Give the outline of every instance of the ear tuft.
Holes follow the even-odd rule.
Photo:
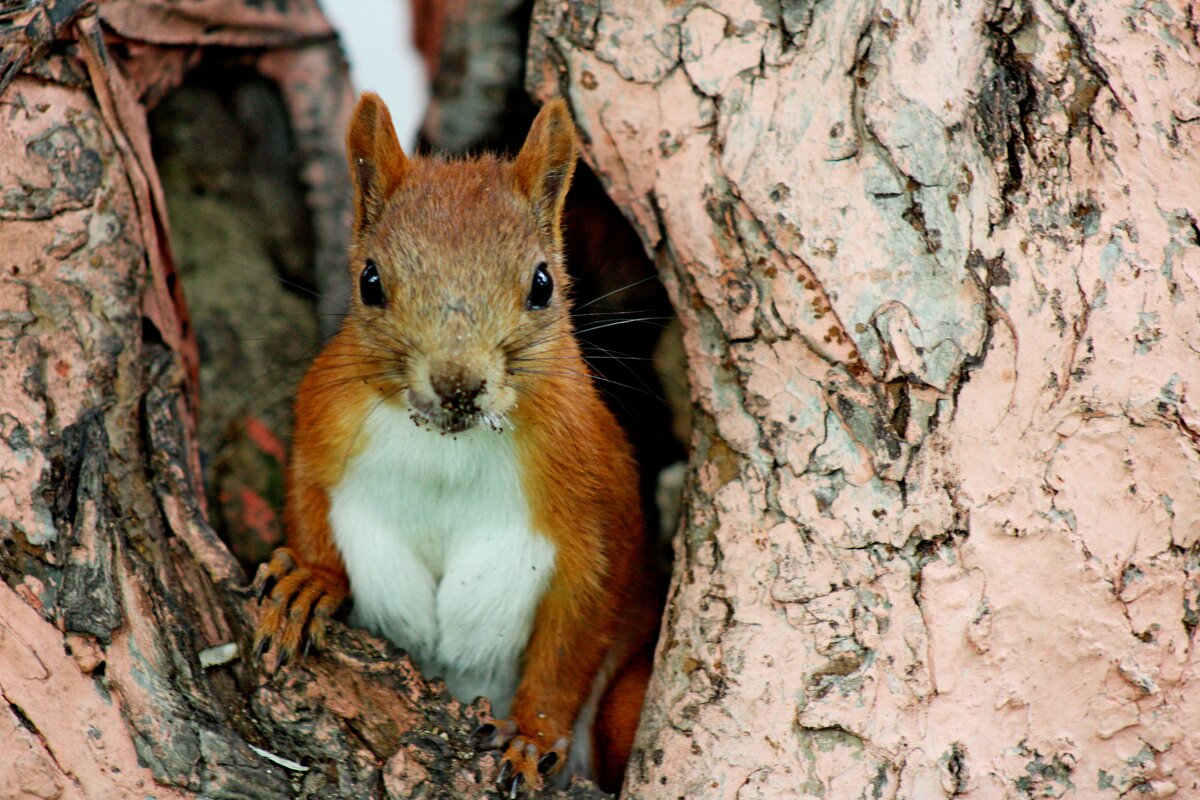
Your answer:
[[[578,153],[578,146],[575,128],[565,102],[557,97],[545,105],[535,119],[525,142],[514,164],[514,177],[517,188],[530,201],[541,228],[551,239],[553,245],[557,250],[561,245],[560,223],[563,205],[574,171]]]
[[[356,234],[373,224],[387,199],[404,178],[409,169],[409,163],[399,143],[388,109],[380,97],[372,92],[365,92],[360,98],[354,110],[346,136],[347,156],[355,194],[355,229]]]

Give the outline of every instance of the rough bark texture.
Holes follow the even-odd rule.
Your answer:
[[[415,37],[429,71],[432,95],[422,125],[421,137],[439,151],[461,154],[484,150],[518,152],[536,110],[523,87],[522,77],[531,0],[417,0],[413,5]]]
[[[341,276],[348,196],[339,140],[352,96],[333,35],[314,3],[207,0],[182,4],[142,0],[47,0],[0,11],[0,385],[0,798],[405,798],[490,796],[496,756],[474,754],[466,741],[480,710],[451,702],[443,688],[423,682],[407,660],[375,639],[337,627],[331,647],[268,679],[247,655],[255,609],[245,574],[206,521],[195,434],[199,358],[173,262],[167,213],[151,151],[145,112],[185,79],[210,46],[278,85],[288,116],[312,231],[317,275]],[[204,661],[218,645],[232,646],[231,660]],[[588,786],[551,795],[582,798],[599,796]]]
[[[566,95],[586,138],[586,156],[654,254],[683,323],[696,416],[688,514],[676,540],[677,560],[657,666],[626,791],[631,798],[810,797],[848,798],[1200,796],[1200,681],[1194,631],[1200,619],[1200,414],[1195,404],[1200,347],[1199,8],[1180,2],[853,2],[563,3],[546,0],[534,12],[529,81],[535,95]]]

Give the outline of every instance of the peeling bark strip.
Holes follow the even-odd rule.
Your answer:
[[[1039,797],[1200,796],[1200,678],[1194,636],[1200,617],[1200,416],[1193,397],[1200,382],[1200,190],[1199,11],[1183,3],[934,2],[768,3],[724,0],[670,4],[539,3],[534,14],[529,82],[536,95],[566,95],[587,140],[587,157],[655,254],[684,324],[697,418],[689,516],[676,541],[677,563],[658,665],[626,791],[632,797]]]

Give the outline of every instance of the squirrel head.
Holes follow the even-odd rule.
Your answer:
[[[348,158],[354,189],[355,218],[350,255],[352,292],[345,326],[352,337],[354,353],[385,400],[406,408],[417,422],[450,434],[480,426],[502,428],[523,394],[538,392],[553,375],[585,375],[571,328],[560,219],[578,153],[575,129],[563,100],[553,100],[540,111],[516,160],[506,161],[487,155],[466,160],[405,156],[384,103],[373,93],[364,93],[355,109],[347,135]]]

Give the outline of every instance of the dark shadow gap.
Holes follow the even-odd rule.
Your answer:
[[[249,573],[282,542],[283,471],[296,385],[319,346],[314,265],[315,235],[299,174],[294,139],[281,93],[273,82],[219,52],[189,73],[183,85],[163,98],[149,115],[152,142],[168,208],[176,264],[191,314],[201,358],[198,433],[210,521]]]

